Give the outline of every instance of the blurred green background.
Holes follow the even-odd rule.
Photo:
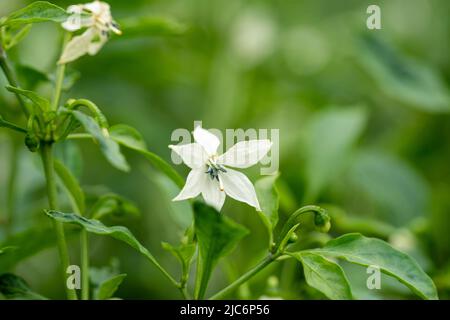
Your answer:
[[[450,125],[449,2],[445,0],[402,0],[376,1],[381,8],[382,30],[366,29],[367,7],[375,1],[319,1],[307,0],[267,1],[222,0],[157,1],[144,0],[122,1],[109,1],[114,17],[123,24],[137,17],[155,16],[171,19],[175,33],[150,36],[140,31],[113,38],[96,57],[85,56],[69,66],[81,75],[70,91],[62,97],[89,98],[101,107],[111,124],[124,123],[134,126],[143,134],[150,150],[170,161],[171,132],[178,127],[192,130],[194,120],[202,120],[204,128],[272,128],[280,130],[280,177],[277,184],[281,195],[281,219],[303,204],[321,204],[329,208],[333,218],[331,237],[352,231],[378,237],[411,254],[435,281],[441,298],[450,298]],[[59,152],[69,158],[92,202],[103,192],[116,192],[134,202],[141,212],[140,217],[122,218],[108,223],[126,225],[174,275],[180,268],[171,255],[161,248],[160,241],[177,243],[193,217],[187,203],[171,203],[177,189],[142,158],[131,153],[126,154],[133,168],[129,174],[121,173],[110,166],[92,143],[78,142]],[[51,224],[41,210],[47,206],[39,157],[28,152],[19,136],[2,129],[0,135],[0,244],[10,234],[16,234],[37,226]],[[133,250],[115,240],[91,236],[91,264],[97,268],[110,266],[128,274],[117,295],[123,298],[180,298],[179,294],[154,267]],[[222,212],[252,231],[214,273],[208,292],[215,292],[257,262],[265,252],[267,235],[263,225],[252,208],[228,198]],[[319,293],[305,285],[300,266],[291,260],[272,266],[237,292],[235,298],[257,298],[264,296],[298,299],[323,298]],[[11,60],[53,73],[60,48],[61,28],[51,23],[36,24],[24,41],[9,53]],[[35,291],[52,298],[63,297],[55,248],[49,248],[15,266],[13,270],[27,280]],[[356,297],[369,299],[413,298],[410,292],[397,282],[383,278],[381,290],[367,290],[366,269],[343,265],[348,269]],[[317,246],[329,238],[311,230],[311,224],[306,221],[300,231],[300,247]],[[15,97],[4,89],[5,81],[1,76],[0,114],[14,114]],[[1,0],[0,15],[5,15],[33,1]],[[71,238],[72,258],[77,261],[77,238]],[[258,177],[258,167],[245,171],[254,182]],[[182,165],[175,168],[185,177],[189,169]],[[71,1],[52,1],[65,8]],[[43,93],[51,93],[46,85],[38,88]],[[6,223],[13,212],[12,223]]]

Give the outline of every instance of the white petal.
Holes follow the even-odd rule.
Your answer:
[[[169,148],[178,154],[182,159],[185,164],[191,168],[202,168],[205,172],[206,168],[205,165],[208,157],[203,148],[200,144],[196,143],[190,143],[192,144],[178,145],[169,145]]]
[[[222,180],[225,192],[229,196],[239,201],[244,202],[256,208],[256,210],[261,211],[254,187],[250,180],[244,174],[226,167],[227,173],[221,173],[220,177]]]
[[[215,155],[220,144],[220,140],[213,134],[199,126],[197,126],[193,132],[194,140],[198,143],[204,148],[208,155]]]
[[[233,167],[240,168],[246,168],[256,164],[265,156],[272,146],[272,142],[269,140],[252,140],[248,141],[242,141],[237,143],[226,152],[217,158],[217,163]]]
[[[190,172],[187,178],[185,185],[178,195],[172,201],[177,201],[184,200],[198,196],[205,186],[206,180],[209,177],[205,173],[203,169],[194,169],[190,171]]]
[[[84,5],[70,5],[67,9],[66,11],[71,14],[81,14],[83,10]]]
[[[206,178],[205,183],[202,190],[202,195],[204,199],[207,204],[213,207],[218,211],[220,211],[224,203],[226,195],[225,192],[220,190],[218,181],[216,180],[212,180],[209,176],[205,174]]]
[[[99,15],[110,11],[110,7],[108,3],[97,1],[95,1],[90,3],[84,4],[84,8],[85,8],[95,14]]]
[[[74,15],[73,16],[69,16],[67,20],[61,24],[64,29],[70,32],[72,32],[78,30],[82,27],[81,20],[82,19],[78,16]]]
[[[89,46],[91,42],[95,35],[94,29],[88,29],[82,34],[73,38],[66,46],[58,62],[59,64],[63,64],[75,60],[88,52]]]
[[[104,35],[100,32],[98,32],[96,37],[94,38],[93,38],[88,47],[88,54],[91,55],[95,55],[103,46],[107,41],[108,39],[108,37]]]
[[[83,27],[89,27],[93,25],[94,21],[93,17],[89,16],[89,17],[82,16],[83,9],[83,5],[72,5],[67,8],[67,12],[71,14],[66,21],[62,23],[62,27],[66,30],[72,32],[80,29]]]

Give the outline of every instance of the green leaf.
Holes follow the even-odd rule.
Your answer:
[[[205,204],[198,202],[194,202],[195,233],[197,237],[199,249],[199,260],[195,290],[195,297],[199,299],[203,299],[211,275],[214,268],[217,264],[219,259],[229,254],[243,237],[248,234],[248,230]]]
[[[116,291],[127,275],[125,274],[120,274],[115,276],[114,276],[106,280],[99,285],[99,287],[94,290],[94,299],[99,300],[106,300],[112,297]]]
[[[48,299],[32,291],[24,279],[20,277],[10,273],[7,273],[0,275],[0,293],[4,295],[8,299],[33,300],[46,300]]]
[[[306,130],[305,159],[305,165],[307,185],[307,189],[306,202],[313,201],[327,185],[339,172],[343,163],[351,148],[361,133],[365,125],[367,116],[365,110],[361,108],[356,107],[352,108],[337,108],[320,112],[313,117]]]
[[[141,134],[134,128],[130,126],[123,124],[120,124],[109,127],[110,137],[118,143],[131,149],[138,150],[146,150],[147,148],[146,144]]]
[[[160,157],[154,153],[144,150],[146,151],[142,151],[136,150],[139,152],[157,169],[159,170],[172,180],[180,189],[184,186],[184,180],[173,167]]]
[[[65,10],[60,7],[45,1],[37,1],[24,8],[14,12],[10,14],[2,24],[2,26],[9,25],[26,24],[51,21],[59,23],[63,22],[70,16]]]
[[[346,175],[350,183],[345,185],[351,194],[350,197],[358,199],[359,206],[365,210],[370,210],[367,208],[373,208],[373,212],[369,212],[397,226],[402,226],[411,221],[415,218],[423,216],[429,207],[430,201],[430,191],[426,181],[411,168],[408,164],[401,160],[388,155],[379,154],[375,152],[363,151],[354,156],[350,165],[349,174]]]
[[[361,61],[363,65],[375,80],[377,85],[386,95],[395,100],[417,109],[429,112],[450,112],[450,95],[444,80],[436,70],[429,66],[410,59],[400,54],[392,47],[379,37],[367,34],[360,39],[360,46],[363,52],[357,56]]]
[[[35,89],[39,84],[44,83],[50,83],[55,84],[55,74],[48,74],[42,71],[28,65],[16,64],[15,69],[19,79],[19,83],[21,83],[23,87],[29,90]],[[76,82],[80,78],[80,73],[76,70],[70,68],[66,68],[62,85],[62,90],[66,91],[70,89]]]
[[[275,185],[275,182],[279,175],[273,175],[271,176],[267,176],[260,179],[255,183],[255,188],[262,212],[257,212],[267,229],[269,234],[269,245],[271,245],[273,241],[273,231],[276,226],[278,222],[279,196],[278,191]]]
[[[54,163],[54,167],[57,174],[68,193],[73,206],[77,208],[79,214],[84,214],[85,210],[85,197],[84,193],[77,180],[68,169],[64,165],[61,161],[55,160]]]
[[[93,206],[90,212],[90,216],[94,219],[99,220],[103,219],[107,217],[112,217],[122,219],[128,217],[139,217],[140,215],[139,209],[130,201],[116,194],[111,193],[102,196]]]
[[[15,68],[19,80],[23,87],[29,90],[34,90],[40,83],[44,83],[49,81],[48,75],[44,72],[27,65],[17,64],[16,63]]]
[[[182,244],[176,247],[166,242],[162,242],[162,248],[170,252],[173,256],[179,260],[182,266],[182,281],[186,281],[187,279],[191,262],[196,250],[196,245],[192,243],[188,244]]]
[[[143,36],[141,37],[156,36],[175,36],[183,34],[187,30],[186,26],[175,21],[166,18],[158,17],[135,17],[131,18],[125,19],[119,21],[121,28],[123,31],[123,38],[132,37],[136,37]]]
[[[318,254],[297,252],[295,253],[288,253],[302,263],[304,271],[305,279],[308,285],[318,290],[331,300],[352,300],[352,294],[349,282],[341,267],[335,263]]]
[[[174,168],[160,157],[157,155],[147,150],[145,146],[145,143],[140,133],[135,129],[129,126],[125,125],[114,125],[110,129],[111,138],[115,141],[121,145],[131,149],[138,152],[146,158],[155,168],[159,170],[172,180],[178,187],[182,188],[184,184],[184,181]]]
[[[47,215],[53,219],[65,223],[78,225],[87,231],[94,234],[108,236],[123,242],[135,249],[161,270],[162,268],[152,255],[134,236],[126,227],[120,226],[112,226],[110,227],[106,226],[101,222],[97,220],[85,218],[74,213],[64,213],[51,210],[53,211],[46,211]]]
[[[0,273],[8,271],[20,262],[34,255],[43,250],[53,246],[56,244],[55,233],[52,228],[33,227],[29,229],[13,235],[3,241],[0,245],[4,251],[0,260]],[[76,232],[67,230],[66,234],[68,238],[76,233]],[[10,247],[10,250],[5,250],[5,247]]]
[[[111,278],[116,276],[120,274],[119,269],[120,271],[120,262],[117,257],[112,257],[107,265],[99,267],[90,267],[89,270],[89,274],[90,282],[92,283],[93,287],[97,288],[104,282]]]
[[[359,215],[348,214],[345,210],[337,206],[332,205],[322,204],[321,206],[327,210],[330,215],[332,223],[332,230],[340,234],[351,232],[358,232],[368,236],[386,239],[395,232],[396,228],[390,224],[382,221],[380,219],[376,219]]]
[[[92,135],[99,144],[102,152],[108,161],[115,167],[120,170],[125,171],[129,171],[129,166],[125,158],[120,151],[120,148],[117,142],[112,139],[109,135],[105,133],[96,121],[91,117],[77,110],[70,111],[78,121],[82,124],[86,131]]]
[[[32,91],[22,89],[8,85],[7,84],[6,89],[9,91],[23,96],[32,101],[34,105],[38,106],[41,110],[42,111],[48,111],[50,108],[50,104],[49,100]]]
[[[31,28],[31,25],[21,25],[17,26],[5,26],[1,28],[1,38],[3,49],[7,51],[14,47],[15,46],[22,40],[27,36]]]
[[[371,238],[367,238],[359,234],[354,233],[345,235],[330,241],[322,248],[310,250],[309,252],[318,253],[322,255],[345,259],[349,262],[365,266],[377,266],[384,273],[395,278],[412,290],[416,294],[425,299],[438,299],[436,288],[432,280],[411,257],[406,254],[395,249],[385,242],[379,239]]]

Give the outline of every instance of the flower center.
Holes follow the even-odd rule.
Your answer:
[[[209,175],[211,179],[212,180],[216,179],[219,183],[219,187],[222,192],[224,189],[221,177],[220,178],[219,173],[225,173],[227,172],[225,168],[221,165],[216,163],[215,159],[214,158],[210,158],[207,163],[206,166],[207,166],[207,170],[205,173]]]

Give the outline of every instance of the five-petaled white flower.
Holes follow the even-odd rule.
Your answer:
[[[61,24],[63,28],[71,32],[79,30],[83,28],[88,28],[80,35],[76,36],[66,45],[58,63],[63,64],[74,60],[86,54],[95,55],[107,41],[111,32],[121,35],[121,32],[117,24],[112,17],[109,4],[97,0],[90,3],[69,6],[67,12],[71,14],[67,20]]]
[[[239,201],[244,202],[256,208],[256,210],[261,211],[254,187],[248,178],[243,174],[228,167],[242,168],[246,168],[254,165],[262,159],[270,149],[272,144],[270,140],[258,140],[242,141],[237,143],[226,152],[220,156],[216,153],[221,141],[213,134],[199,126],[194,129],[193,135],[195,142],[183,145],[170,145],[169,147],[181,157],[184,163],[192,169],[189,174],[185,185],[181,191],[172,201],[184,200],[198,196],[201,193],[206,203],[220,211],[227,195]]]

